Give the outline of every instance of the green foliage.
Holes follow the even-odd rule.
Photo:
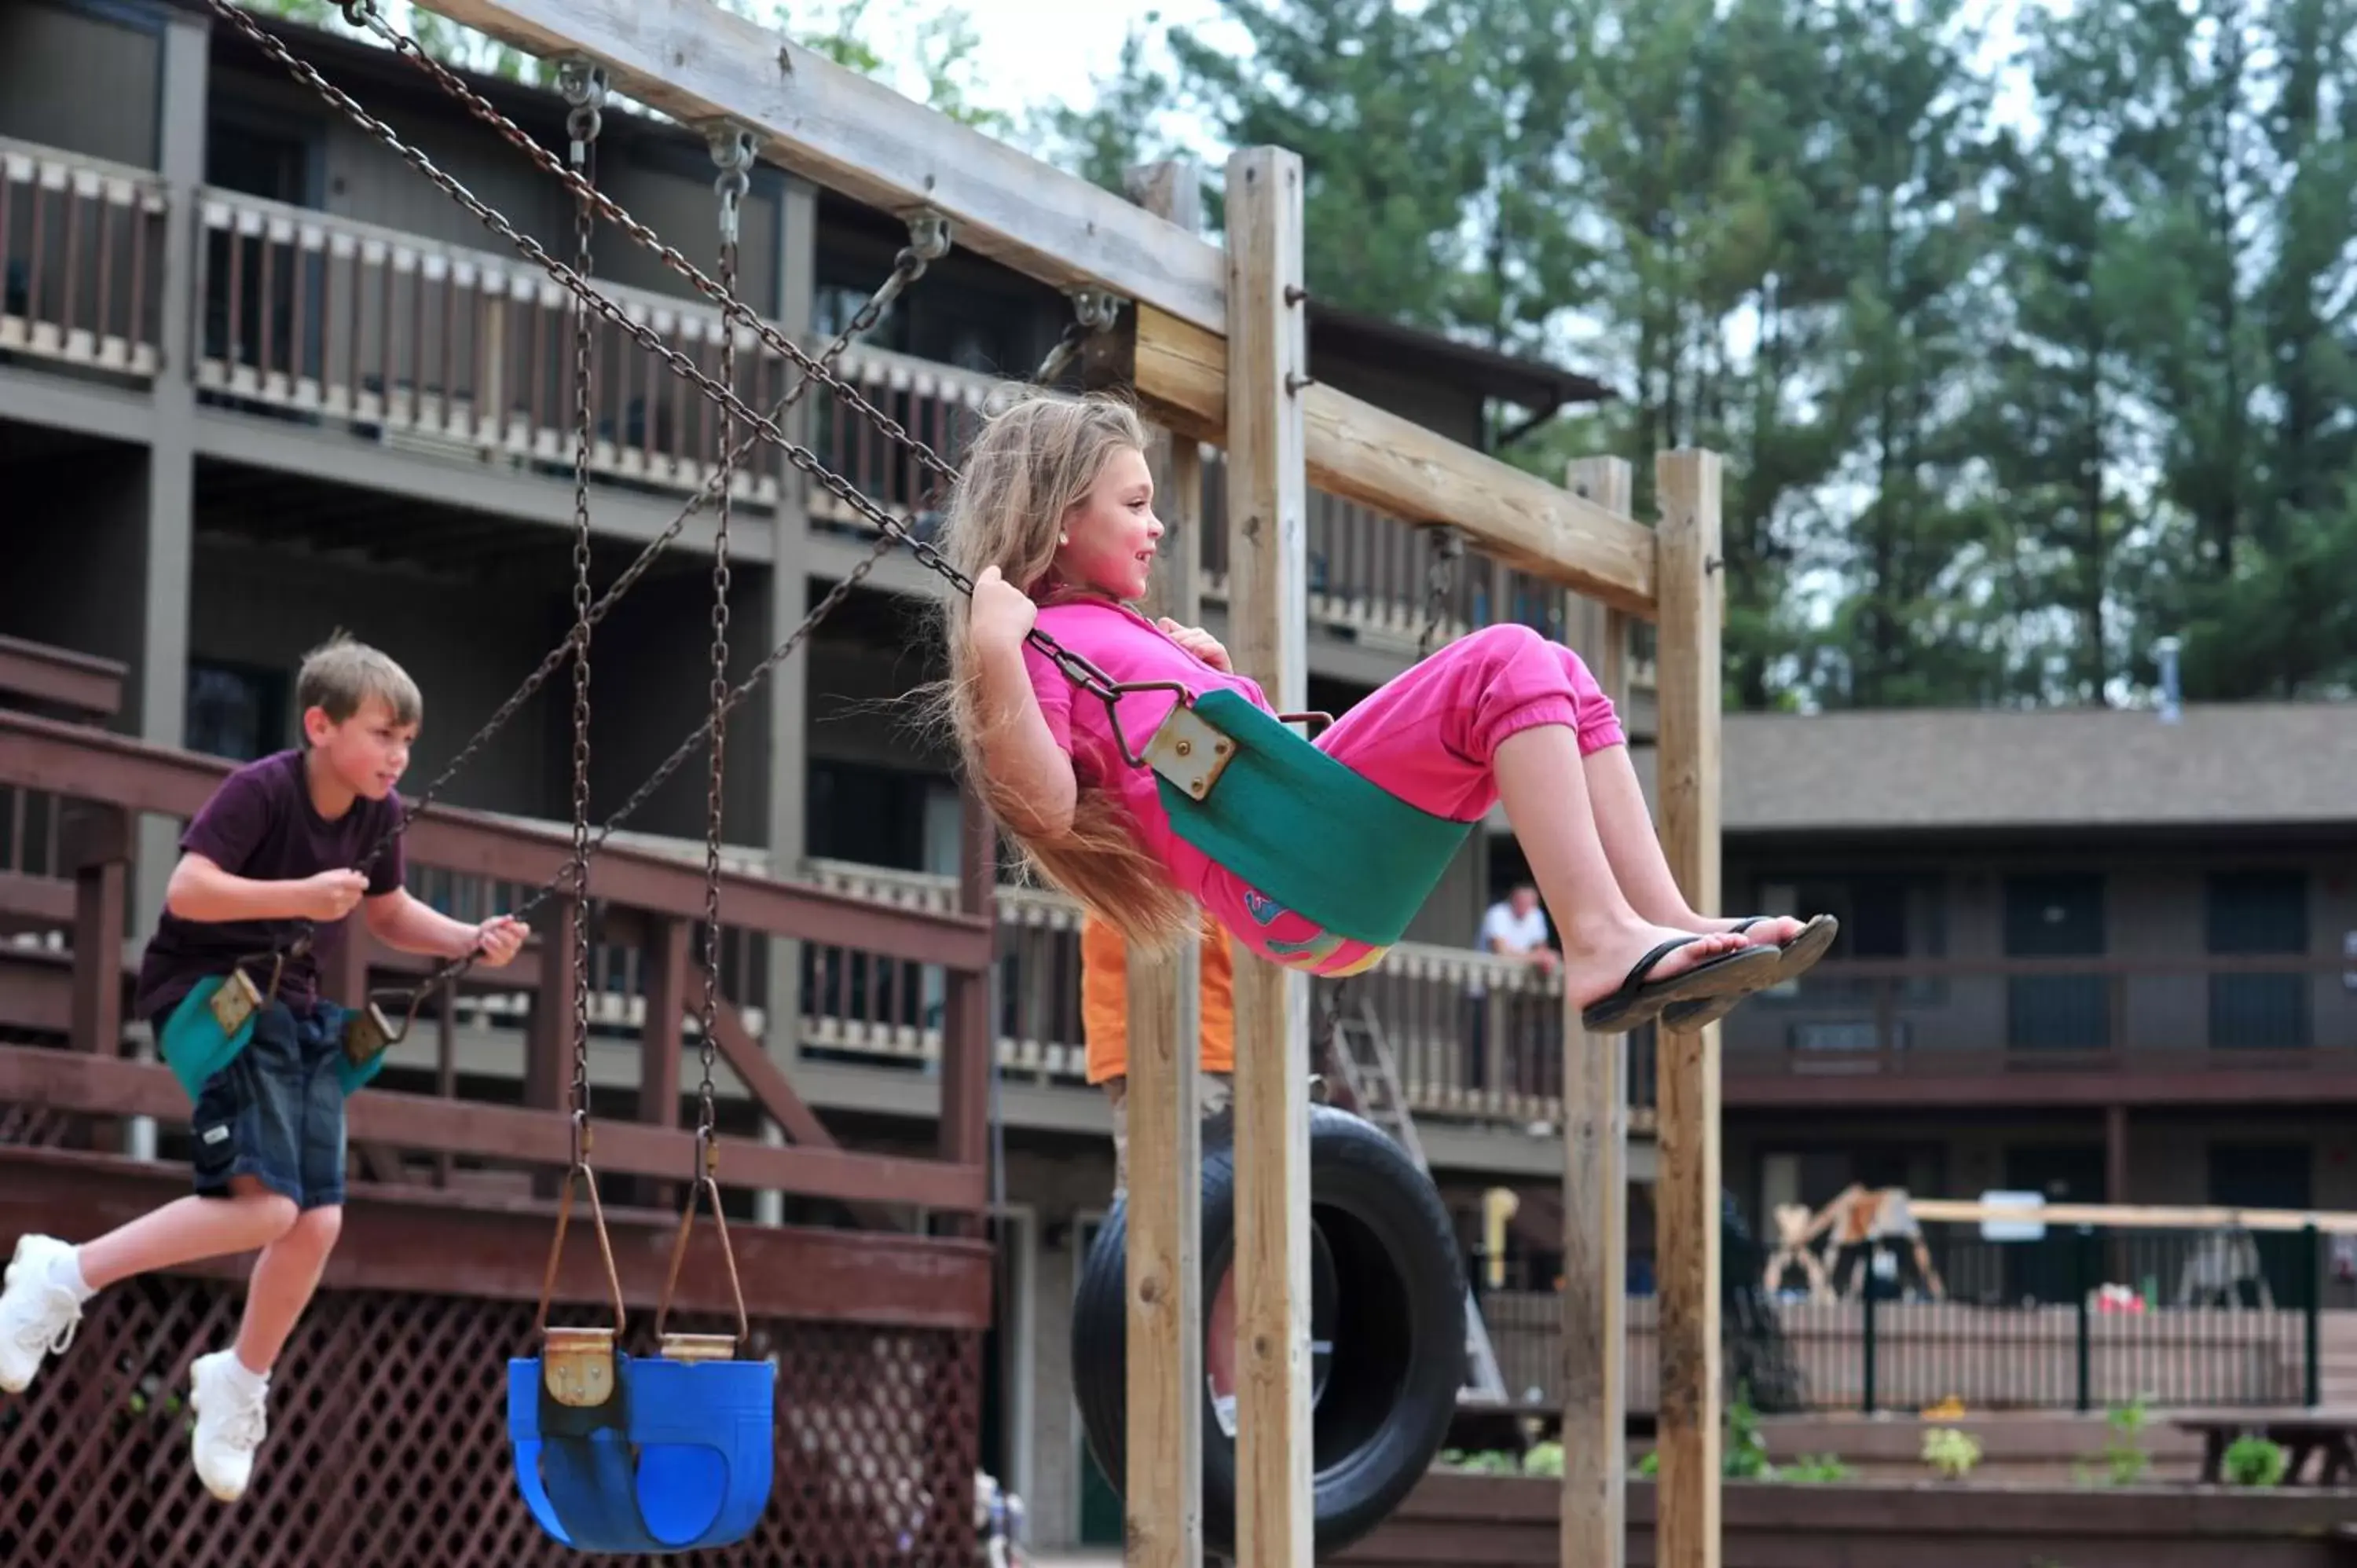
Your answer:
[[[1125,164],[1182,149],[1166,129],[1174,107],[1209,123],[1198,157],[1215,175],[1224,147],[1277,141],[1304,156],[1310,286],[1324,300],[1594,370],[1618,389],[1616,403],[1559,413],[1501,455],[1552,478],[1571,456],[1610,451],[1632,461],[1645,513],[1654,451],[1701,443],[1727,453],[1727,700],[1749,708],[2122,702],[2148,687],[2154,639],[2180,636],[2190,697],[2326,694],[2357,690],[2357,259],[2345,242],[2357,191],[2357,70],[2339,0],[2081,0],[2021,7],[2010,79],[2001,83],[1986,7],[1942,0],[1904,7],[1849,0],[1223,0],[1222,31],[1170,29],[1167,70],[1135,36],[1092,109],[1064,111],[1065,159],[1111,187]]]
[[[1727,1406],[1722,1445],[1722,1470],[1727,1478],[1762,1479],[1775,1478],[1776,1470],[1769,1456],[1758,1413],[1749,1402],[1748,1387],[1741,1387]]]
[[[2222,1475],[2230,1486],[2270,1487],[2279,1485],[2287,1470],[2288,1454],[2280,1444],[2256,1434],[2244,1434],[2227,1446],[2222,1458]]]
[[[1802,1455],[1791,1464],[1777,1467],[1775,1478],[1795,1483],[1835,1483],[1852,1478],[1855,1472],[1834,1454],[1818,1455]]]
[[[1921,1461],[1943,1480],[1959,1480],[1969,1475],[1981,1457],[1982,1450],[1976,1440],[1961,1429],[1948,1426],[1932,1426],[1926,1430],[1921,1454]]]
[[[2110,1408],[2106,1417],[2108,1438],[2101,1454],[2102,1470],[2083,1462],[2075,1467],[2082,1484],[2091,1484],[2099,1478],[2113,1486],[2135,1485],[2147,1477],[2151,1467],[2150,1456],[2136,1440],[2149,1422],[2150,1406],[2147,1396],[2140,1394],[2126,1403]]]
[[[1180,150],[1159,128],[1159,117],[1172,90],[1169,79],[1148,61],[1149,31],[1159,21],[1159,14],[1148,11],[1142,26],[1128,28],[1114,75],[1093,79],[1094,101],[1084,107],[1062,101],[1036,111],[1031,130],[1044,157],[1107,189],[1125,194],[1125,171]]]
[[[1231,147],[1277,142],[1304,158],[1308,282],[1318,300],[1588,371],[1617,396],[1526,425],[1529,410],[1492,409],[1491,431],[1518,428],[1503,459],[1553,479],[1571,456],[1609,452],[1631,461],[1645,516],[1657,450],[1704,444],[1726,454],[1726,700],[1746,709],[2147,701],[2156,639],[2181,639],[2186,694],[2196,700],[2357,694],[2357,70],[2346,0],[2041,0],[2013,9],[2015,49],[1995,48],[1986,5],[1926,0],[1221,0],[1216,25],[1175,27],[1146,12],[1099,78],[1010,104],[980,76],[974,16],[901,0],[720,0],[838,62],[1114,190],[1137,163],[1189,156],[1204,170],[1206,227],[1220,232],[1219,169]],[[530,81],[549,68],[421,10],[405,22],[440,59]],[[330,0],[257,0],[282,16],[347,31]]]
[[[1747,1386],[1740,1386],[1727,1409],[1721,1448],[1724,1478],[1803,1483],[1828,1483],[1848,1479],[1855,1472],[1835,1455],[1805,1455],[1780,1467],[1770,1460],[1760,1417],[1750,1402]],[[1650,1478],[1659,1474],[1658,1450],[1649,1450],[1631,1466],[1634,1476]]]
[[[1534,1443],[1521,1455],[1501,1450],[1468,1451],[1454,1449],[1443,1450],[1437,1462],[1441,1468],[1472,1474],[1493,1475],[1519,1475],[1559,1477],[1563,1472],[1563,1448],[1559,1442]]]

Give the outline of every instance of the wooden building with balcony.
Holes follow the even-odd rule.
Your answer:
[[[185,0],[22,0],[0,12],[0,754],[105,757],[73,774],[134,826],[125,854],[84,873],[58,788],[0,776],[0,1042],[135,1049],[97,969],[67,959],[110,895],[134,955],[160,900],[179,801],[218,768],[290,742],[294,661],[338,626],[386,646],[420,677],[429,706],[412,779],[430,779],[570,626],[571,434],[567,299],[475,220]],[[2357,1082],[2357,709],[2322,704],[2137,713],[1727,715],[1724,875],[1731,905],[1840,913],[1843,946],[1792,993],[1748,1004],[1725,1029],[1726,1182],[1754,1225],[1779,1202],[1817,1203],[1854,1179],[1949,1197],[2022,1187],[2075,1198],[2357,1207],[2347,1133]],[[894,554],[731,721],[728,866],[751,914],[726,931],[722,1122],[749,1145],[831,1142],[878,1157],[1005,1147],[1003,1203],[921,1173],[906,1188],[981,1204],[998,1244],[977,1392],[982,1463],[1024,1494],[1039,1543],[1103,1536],[1106,1498],[1082,1454],[1065,1362],[1070,1292],[1112,1178],[1107,1115],[1082,1077],[1073,908],[1053,895],[961,884],[964,811],[941,756],[915,744],[889,700],[932,674],[919,649],[934,579]],[[1515,863],[1501,820],[1469,846],[1405,944],[1358,987],[1396,1054],[1426,1149],[1472,1249],[1485,1188],[1517,1190],[1510,1279],[1544,1286],[1559,1240],[1561,998],[1530,970],[1473,950],[1482,910]],[[843,377],[925,440],[950,443],[998,379],[1028,376],[1072,317],[1064,297],[953,247],[839,363]],[[702,787],[677,778],[617,840],[630,873],[595,954],[593,1081],[628,1116],[680,1092],[640,1040],[673,1047],[701,857]],[[616,804],[704,714],[712,519],[706,510],[598,630],[592,811]],[[413,887],[460,912],[518,896],[569,811],[569,725],[564,693],[541,693],[442,794],[466,820],[414,854]],[[1312,373],[1464,441],[1606,394],[1588,378],[1312,305]],[[1311,705],[1338,712],[1411,660],[1426,610],[1427,540],[1407,521],[1312,497]],[[708,473],[708,411],[629,338],[601,332],[591,509],[602,585],[662,532]],[[821,349],[888,274],[906,228],[765,166],[747,207],[741,290],[801,345]],[[746,669],[867,553],[866,525],[765,447],[737,489],[732,648]],[[525,965],[507,983],[472,985],[387,1069],[386,1090],[508,1108],[548,1105],[546,1019],[571,1012],[555,966]],[[297,50],[555,253],[570,253],[562,191],[383,49],[287,26]],[[600,139],[599,183],[707,268],[718,243],[707,149],[677,127],[615,112]],[[699,364],[716,365],[720,317],[684,281],[610,226],[596,239],[599,284]],[[1602,625],[1558,594],[1469,556],[1448,589],[1439,637],[1512,618],[1595,655]],[[795,436],[872,499],[923,515],[919,474],[820,389],[795,410]],[[531,1174],[449,1136],[421,1151],[361,1138],[369,1177],[499,1204],[529,1199]],[[1631,1045],[1631,1236],[1649,1234],[1651,1061],[1643,1036]],[[168,1107],[136,1104],[98,1130],[124,1155],[175,1157]],[[1224,619],[1217,454],[1209,454],[1198,552],[1212,628]],[[781,877],[889,914],[817,929],[762,889]],[[507,115],[561,148],[562,101],[529,85],[478,82]],[[982,1018],[962,970],[973,897],[984,895],[996,1015]],[[859,1205],[760,1192],[747,1221],[828,1227]],[[770,406],[795,372],[748,338],[740,369],[750,402]],[[969,1073],[944,1043],[972,1022],[992,1040],[996,1073]],[[1629,723],[1649,773],[1647,669],[1632,659]],[[955,1204],[886,1203],[902,1225],[955,1227]],[[0,1108],[0,1144],[38,1144],[54,1123]]]
[[[293,742],[295,662],[338,627],[386,647],[420,679],[428,708],[409,784],[431,779],[571,625],[571,301],[529,261],[191,0],[27,0],[0,11],[0,750],[23,765],[0,779],[0,1050],[74,1043],[109,1058],[145,1050],[75,934],[119,919],[133,960],[160,903],[177,818],[221,768]],[[723,1129],[757,1145],[830,1141],[878,1158],[952,1157],[893,1192],[954,1194],[990,1119],[1006,1155],[990,1325],[979,1357],[981,1463],[1024,1494],[1043,1542],[1096,1530],[1063,1364],[1071,1282],[1111,1187],[1109,1118],[1082,1078],[1073,912],[1063,899],[1005,888],[989,903],[1000,979],[989,1106],[957,1063],[959,967],[909,955],[962,950],[963,807],[941,755],[914,744],[889,701],[933,673],[917,650],[937,581],[895,553],[731,719],[726,804],[732,888],[787,878],[892,913],[796,940],[794,906],[768,899],[726,933]],[[1472,1236],[1485,1187],[1557,1180],[1555,999],[1471,949],[1491,880],[1494,837],[1470,846],[1372,994],[1396,1026],[1437,1174]],[[997,381],[1029,377],[1074,316],[1065,296],[960,249],[952,245],[836,365],[866,399],[946,451]],[[683,888],[700,873],[703,786],[691,767],[616,836],[628,891],[610,894],[591,973],[596,1094],[636,1115],[678,1091]],[[597,632],[592,813],[616,805],[705,714],[713,519],[705,507]],[[570,810],[568,694],[544,690],[439,794],[465,823],[412,842],[412,889],[457,913],[505,906],[527,891]],[[1588,377],[1311,303],[1312,373],[1458,439],[1489,447],[1555,410],[1608,395]],[[711,410],[639,343],[599,327],[589,509],[601,586],[661,534],[711,471]],[[1410,662],[1429,610],[1430,541],[1408,521],[1314,495],[1310,522],[1311,702],[1337,712]],[[744,207],[739,294],[813,353],[885,282],[908,226],[763,166]],[[765,446],[738,475],[732,531],[734,660],[746,670],[867,554],[874,535],[849,508]],[[271,21],[297,53],[556,256],[573,252],[565,192],[389,51],[342,34]],[[571,1013],[562,966],[527,958],[397,1047],[383,1090],[507,1107],[554,1107],[555,1029]],[[720,240],[707,145],[671,123],[611,109],[598,138],[598,184],[709,272]],[[512,1205],[549,1184],[405,1104],[356,1150],[370,1179]],[[723,318],[687,282],[610,224],[593,245],[597,285],[710,374]],[[1469,554],[1447,583],[1435,638],[1519,619],[1594,653],[1602,618],[1558,592]],[[792,411],[790,433],[868,497],[929,527],[920,470],[821,388]],[[180,1157],[169,1101],[133,1100],[119,1115],[0,1115],[0,1144],[86,1143],[125,1158]],[[1225,621],[1219,454],[1208,451],[1196,552],[1210,626]],[[470,77],[503,114],[561,153],[565,106],[554,90]],[[1458,1037],[1469,980],[1484,978],[1490,1008],[1536,1021],[1491,1035],[1484,1072],[1469,1070]],[[740,335],[739,391],[767,410],[794,383],[795,367]],[[834,1226],[844,1202],[755,1192],[746,1221]],[[121,856],[88,863],[81,812],[125,823]],[[886,1197],[899,1224],[955,1228],[957,1209]],[[1628,722],[1650,734],[1651,695],[1638,661]],[[404,971],[382,950],[367,956],[380,983]],[[673,1047],[665,1079],[640,1041]]]

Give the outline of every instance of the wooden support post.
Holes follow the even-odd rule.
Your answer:
[[[358,910],[347,917],[338,934],[339,943],[332,962],[323,968],[319,982],[323,997],[356,1010],[366,1005],[372,956],[379,945]]]
[[[941,1159],[957,1165],[985,1165],[990,1158],[988,1104],[991,1081],[997,1069],[991,969],[976,972],[950,972],[945,978],[942,1055],[942,1092],[939,1147]],[[996,838],[988,812],[970,785],[962,791],[959,911],[988,918],[995,910]],[[983,1233],[970,1217],[951,1219],[944,1233],[970,1237]]]
[[[651,915],[646,918],[641,949],[645,973],[639,1120],[667,1128],[678,1127],[685,1009],[688,1005],[691,922],[675,916]],[[642,1197],[652,1207],[672,1207],[681,1199],[677,1184],[651,1179],[643,1186]]]
[[[1577,1004],[1566,1000],[1565,1038],[1579,1042],[1566,1068],[1562,1327],[1563,1448],[1560,1557],[1566,1568],[1620,1568],[1625,1560],[1626,1360],[1625,1337],[1628,1090],[1627,1035],[1583,1036]],[[1572,464],[1567,488],[1616,513],[1628,512],[1632,474],[1625,460],[1596,456]],[[1625,707],[1627,623],[1621,611],[1609,609],[1596,677],[1611,701]]]
[[[69,1017],[69,1037],[75,1050],[110,1057],[122,1054],[124,1029],[124,953],[133,840],[129,815],[115,807],[86,803],[71,808],[61,826],[59,857],[74,877],[72,939],[73,963]],[[93,1117],[89,1129],[93,1149],[106,1153],[122,1152],[137,1142],[126,1122]]]
[[[457,1085],[456,1029],[457,999],[456,985],[442,987],[436,998],[436,1094],[446,1100],[456,1100]],[[456,1167],[453,1153],[446,1150],[435,1154],[435,1186],[449,1187]]]
[[[122,1053],[124,1013],[124,948],[127,918],[128,873],[132,854],[132,832],[127,814],[113,807],[85,804],[75,807],[62,825],[59,852],[74,877],[73,975],[70,1018],[70,1037],[76,1049],[110,1057]]]
[[[576,992],[572,962],[576,912],[570,897],[554,902],[542,931],[542,964],[539,985],[533,997],[522,1103],[537,1110],[556,1110],[568,1106],[572,1076],[572,1031]],[[559,1173],[534,1172],[532,1182],[535,1196],[546,1200],[556,1197],[565,1177]]]
[[[1719,1568],[1721,1361],[1719,1334],[1719,1029],[1715,1025],[1698,1033],[1660,1032],[1658,1215],[1660,1380],[1656,1560],[1661,1568]],[[1657,456],[1660,607],[1658,794],[1662,840],[1670,868],[1694,908],[1713,912],[1720,907],[1721,460],[1716,454],[1684,449]]]
[[[1133,949],[1127,957],[1126,1097],[1128,1186],[1125,1265],[1128,1306],[1124,1561],[1128,1568],[1201,1568],[1202,1287],[1200,1256],[1200,1135],[1198,1071],[1200,1058],[1200,950],[1188,943],[1168,956]],[[1192,625],[1200,622],[1200,446],[1154,430],[1147,456],[1156,479],[1156,510],[1165,525],[1158,564],[1143,611]],[[1193,232],[1200,223],[1199,187],[1190,163],[1167,162],[1130,171],[1132,199]]]
[[[1307,976],[1246,952],[1238,954],[1234,974],[1238,1428],[1237,1561],[1253,1568],[1308,1568],[1313,1548],[1308,1355],[1308,989]],[[1236,669],[1255,678],[1281,712],[1306,705],[1306,482],[1302,395],[1308,375],[1302,288],[1302,163],[1295,153],[1265,145],[1240,150],[1228,159],[1225,182],[1228,265],[1227,496],[1232,569],[1232,657]]]

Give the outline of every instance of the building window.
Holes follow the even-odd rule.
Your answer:
[[[2007,958],[2101,957],[2106,950],[2105,880],[2097,873],[2008,876],[2004,889],[2004,949]],[[2113,1030],[2110,979],[2103,973],[2016,974],[2007,978],[2008,1044],[2015,1049],[2104,1049],[2111,1046]]]
[[[1763,875],[1758,878],[1751,908],[1759,913],[1807,918],[1822,912],[1833,915],[1841,924],[1827,961],[1937,958],[1945,952],[1947,884],[1935,874],[1864,873],[1855,875]],[[1835,978],[1813,974],[1776,989],[1773,994],[1796,997],[1816,1007],[1871,1006],[1886,981]],[[1945,1001],[1944,981],[1910,975],[1897,980],[1896,1003],[1904,1005],[1936,1005]]]
[[[253,760],[285,745],[288,680],[283,671],[192,659],[188,667],[185,732],[188,749],[240,762]]]
[[[2307,954],[2310,947],[2308,879],[2299,870],[2246,870],[2212,874],[2206,887],[2206,952],[2216,958]],[[2212,973],[2209,976],[2209,1042],[2214,1049],[2304,1049],[2311,1045],[2310,1020],[2311,975],[2298,972]]]

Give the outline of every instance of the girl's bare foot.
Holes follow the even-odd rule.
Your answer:
[[[1725,931],[1699,933],[1634,921],[1565,932],[1564,982],[1567,994],[1578,1002],[1590,1027],[1602,1032],[1632,1027],[1656,1014],[1665,1002],[1758,987],[1773,966],[1773,949],[1761,948],[1738,963],[1729,959],[1756,946],[1743,936]],[[1689,984],[1674,984],[1684,976]]]
[[[1710,933],[1729,932],[1738,935],[1748,945],[1779,947],[1787,945],[1800,935],[1806,923],[1802,919],[1792,916],[1771,917],[1706,918],[1689,911],[1675,917],[1673,921],[1685,929]],[[1747,918],[1752,922],[1738,932],[1734,929]]]

